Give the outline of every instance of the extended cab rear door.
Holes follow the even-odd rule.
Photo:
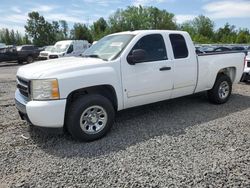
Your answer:
[[[173,88],[172,97],[170,98],[174,98],[191,94],[193,94],[196,86],[198,73],[197,72],[197,59],[194,46],[192,41],[190,37],[187,33],[174,33],[174,32],[169,34],[169,37],[171,45],[172,52],[171,57],[173,65]]]
[[[131,107],[150,103],[162,100],[169,99],[171,96],[171,91],[173,87],[173,66],[172,62],[168,57],[169,42],[167,43],[164,37],[164,33],[155,33],[153,34],[148,34],[137,37],[133,40],[126,55],[122,57],[121,64],[122,78],[124,97],[124,107],[127,108]],[[128,60],[128,56],[132,54],[134,50],[141,50],[145,51],[146,55],[145,59],[133,65],[129,64]]]

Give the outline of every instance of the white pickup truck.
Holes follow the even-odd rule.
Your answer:
[[[118,33],[106,36],[100,40],[90,48],[83,53],[82,57],[71,57],[40,62],[20,67],[17,73],[17,89],[15,94],[16,106],[22,118],[28,120],[31,124],[42,127],[53,128],[64,128],[76,139],[84,141],[91,141],[102,137],[108,132],[114,121],[116,111],[164,100],[171,99],[203,91],[207,91],[209,100],[214,103],[219,104],[225,103],[229,99],[232,88],[232,83],[239,82],[243,72],[245,53],[227,53],[205,54],[197,55],[192,40],[187,32],[162,30],[145,30]]]

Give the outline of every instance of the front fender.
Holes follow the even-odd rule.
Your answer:
[[[76,90],[82,89],[84,88],[102,85],[109,85],[113,87],[115,91],[117,98],[118,111],[119,110],[123,109],[123,100],[122,95],[121,78],[120,71],[118,71],[113,67],[108,67],[104,67],[92,68],[88,69],[80,70],[68,73],[64,73],[62,77],[58,79],[59,81],[59,88],[60,96],[62,99],[66,99],[70,93]]]

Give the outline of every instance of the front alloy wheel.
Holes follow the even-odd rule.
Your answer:
[[[81,116],[80,121],[80,126],[83,131],[88,134],[95,134],[101,131],[105,126],[106,125],[108,116],[106,111],[103,107],[96,105],[95,106],[91,106],[84,111]]]

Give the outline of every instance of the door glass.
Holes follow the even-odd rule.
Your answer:
[[[143,37],[137,42],[129,54],[130,55],[132,55],[132,52],[139,49],[144,50],[146,55],[145,59],[138,63],[154,61],[167,60],[167,56],[165,44],[163,38],[161,34],[152,34]]]

